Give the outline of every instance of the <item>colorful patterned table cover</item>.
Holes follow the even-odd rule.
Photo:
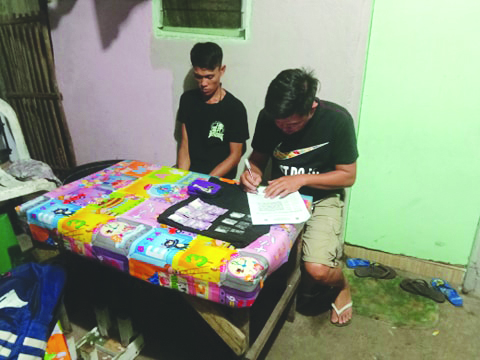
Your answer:
[[[159,166],[139,161],[122,161],[105,169],[42,195],[17,207],[17,213],[27,223],[34,240],[56,246],[92,258],[156,285],[170,288],[232,307],[250,307],[254,302],[266,278],[288,260],[289,253],[303,225],[272,225],[269,232],[261,236],[244,248],[236,248],[227,242],[180,230],[157,222],[158,215],[173,205],[188,198],[187,186],[196,179],[208,180],[209,176],[165,166]],[[310,201],[306,199],[306,205],[310,206]]]

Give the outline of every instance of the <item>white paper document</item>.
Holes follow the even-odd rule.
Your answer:
[[[253,225],[282,224],[296,224],[304,222],[310,218],[310,214],[299,192],[298,191],[290,194],[282,198],[277,197],[272,199],[264,197],[264,193],[265,187],[259,187],[257,194],[247,193],[248,201],[250,209],[252,221]]]

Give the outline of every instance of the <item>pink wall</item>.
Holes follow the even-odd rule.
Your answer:
[[[172,95],[173,76],[171,70],[159,66],[153,67],[150,61],[150,43],[152,35],[150,1],[112,1],[60,0],[56,8],[50,9],[50,16],[57,77],[73,142],[78,164],[107,159],[135,159],[171,165],[175,163],[174,114]]]
[[[50,15],[59,89],[63,93],[65,110],[79,164],[106,159],[136,159],[162,164],[173,165],[176,159],[176,142],[174,138],[174,124],[179,99],[183,91],[191,85],[188,75],[191,68],[189,53],[192,46],[206,38],[155,38],[152,32],[152,0],[52,0]],[[250,37],[246,42],[225,39],[213,40],[222,45],[227,72],[222,80],[225,88],[242,100],[247,110],[250,133],[253,134],[258,113],[262,108],[268,83],[282,70],[295,67],[306,67],[314,70],[322,83],[320,97],[340,104],[348,109],[356,121],[359,110],[372,0],[304,0],[252,0]]]

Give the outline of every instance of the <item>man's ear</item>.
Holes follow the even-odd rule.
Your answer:
[[[224,75],[226,69],[226,65],[222,65],[220,68],[220,71],[221,75]]]
[[[314,102],[313,101],[311,109],[309,113],[310,115],[314,115],[313,114],[315,110],[317,106],[318,108],[318,103],[315,99]]]

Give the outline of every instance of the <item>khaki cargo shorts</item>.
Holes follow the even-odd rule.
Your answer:
[[[343,254],[343,242],[341,238],[341,234],[343,219],[342,220],[344,203],[339,196],[334,195],[330,197],[314,202],[312,215],[305,225],[305,230],[303,236],[303,261],[308,262],[322,264],[331,267],[338,267]]]

